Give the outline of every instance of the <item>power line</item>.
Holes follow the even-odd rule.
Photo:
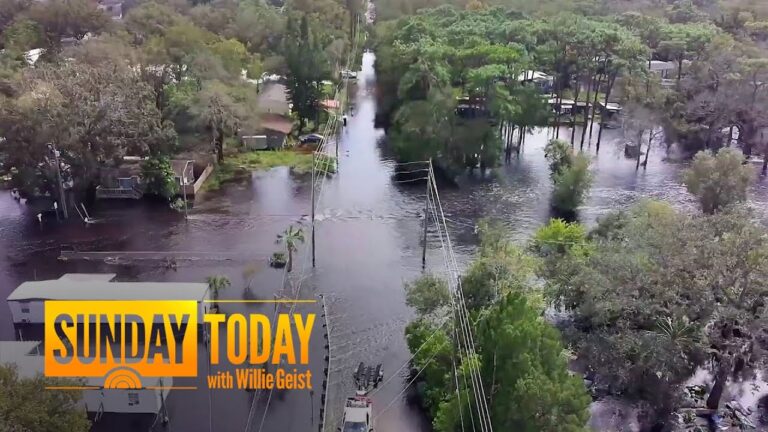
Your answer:
[[[462,338],[459,338],[459,350],[461,354],[463,341],[463,348],[469,361],[468,366],[474,394],[478,409],[481,432],[492,431],[491,421],[479,368],[479,364],[477,364],[473,338],[468,313],[464,299],[458,269],[458,265],[452,248],[443,210],[439,196],[433,170],[431,170],[429,180],[431,184],[430,191],[433,204],[432,209],[441,242],[444,258],[449,275],[449,285],[453,294],[451,298],[457,316]],[[442,227],[445,227],[445,241],[443,241]],[[437,209],[441,214],[438,220]]]

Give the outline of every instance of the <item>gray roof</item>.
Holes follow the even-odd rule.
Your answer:
[[[654,60],[650,61],[649,69],[652,71],[675,70],[677,67],[676,63]]]
[[[114,273],[67,273],[60,277],[59,280],[67,280],[83,282],[111,282],[118,276]]]
[[[186,300],[201,301],[207,297],[208,283],[147,282],[120,282],[86,281],[67,279],[35,281],[23,283],[8,296],[7,300],[11,301],[26,300]]]
[[[281,114],[287,114],[289,111],[289,105],[286,85],[274,82],[270,82],[263,85],[262,89],[258,96],[258,110],[264,113]]]

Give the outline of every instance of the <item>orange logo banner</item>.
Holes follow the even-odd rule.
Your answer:
[[[197,376],[198,302],[192,301],[45,301],[45,375],[53,377],[105,377],[104,388],[141,388],[140,376],[157,377],[167,376],[188,377]]]

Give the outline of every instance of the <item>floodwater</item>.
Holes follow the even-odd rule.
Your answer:
[[[382,149],[383,132],[374,128],[375,98],[374,55],[366,52],[358,82],[354,113],[339,141],[340,168],[338,174],[326,179],[317,197],[316,268],[311,268],[308,243],[300,247],[290,286],[300,285],[299,298],[312,299],[325,293],[330,319],[330,375],[327,430],[335,430],[344,398],[353,394],[352,369],[360,362],[383,365],[386,383],[374,395],[377,432],[419,432],[428,430],[428,424],[403,395],[409,353],[403,337],[405,325],[414,315],[404,303],[403,283],[421,274],[421,240],[425,185],[393,182],[394,164]],[[310,178],[292,175],[285,167],[254,173],[250,180],[198,197],[187,221],[164,207],[142,203],[101,203],[88,211],[102,222],[87,226],[73,220],[66,224],[44,220],[41,225],[26,208],[5,194],[0,197],[0,242],[5,248],[0,260],[0,296],[4,298],[22,281],[55,278],[66,272],[114,272],[124,281],[204,281],[207,276],[220,274],[230,277],[233,285],[222,293],[222,299],[268,299],[296,294],[283,287],[282,272],[267,267],[268,255],[282,247],[274,245],[276,236],[290,225],[302,226],[309,241]],[[442,187],[440,195],[459,264],[464,265],[472,258],[477,242],[474,228],[479,219],[489,217],[501,220],[515,239],[523,240],[549,217],[550,180],[542,149],[552,131],[540,130],[528,136],[521,154],[486,178],[467,176],[458,187]],[[318,321],[311,348],[314,394],[303,391],[250,394],[244,391],[172,391],[169,400],[169,431],[250,431],[303,432],[318,429],[325,344]],[[578,217],[588,225],[610,210],[625,207],[644,197],[661,198],[688,209],[695,205],[680,183],[680,165],[663,162],[664,151],[658,147],[651,153],[647,169],[635,172],[634,161],[625,159],[619,131],[605,131],[599,156],[591,144],[584,148],[592,156],[596,183]],[[168,268],[162,260],[131,261],[108,264],[102,261],[57,260],[61,244],[73,244],[81,250],[198,253],[196,260],[179,260],[177,268]],[[436,273],[445,271],[436,231],[429,229],[427,270]],[[95,430],[147,430],[146,425],[117,419],[98,424]],[[17,338],[5,306],[0,306],[0,341]],[[768,196],[765,183],[758,183],[752,194],[752,207],[763,212]],[[273,305],[223,304],[224,311],[272,312]],[[248,268],[256,271],[249,285],[243,272]],[[206,386],[193,380],[179,380],[174,384]],[[320,316],[320,303],[305,308]],[[570,137],[569,129],[563,128],[560,137]]]

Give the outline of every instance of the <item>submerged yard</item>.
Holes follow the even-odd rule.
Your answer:
[[[232,154],[227,156],[223,162],[218,165],[210,179],[203,186],[205,190],[216,190],[223,184],[243,177],[252,171],[259,170],[267,170],[275,167],[284,166],[289,167],[295,174],[309,174],[312,169],[312,153],[292,150],[280,150],[278,151],[252,151]],[[324,162],[327,166],[326,172],[335,172],[335,162],[332,157],[326,157],[320,165],[320,170]]]

